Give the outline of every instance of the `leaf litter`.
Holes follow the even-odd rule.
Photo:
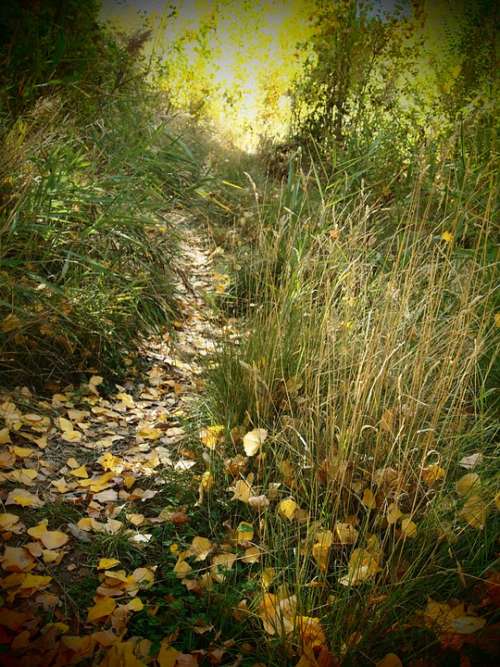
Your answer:
[[[383,544],[377,535],[361,533],[359,517],[374,517],[377,524],[389,527],[403,544],[419,538],[419,509],[405,510],[398,501],[405,493],[400,472],[389,467],[375,470],[371,480],[347,478],[358,501],[359,516],[350,515],[330,526],[321,525],[300,502],[292,461],[276,461],[276,478],[262,482],[262,469],[273,435],[260,425],[250,424],[229,431],[224,424],[207,424],[195,435],[200,450],[188,446],[192,439],[183,424],[202,388],[202,360],[214,351],[217,321],[202,294],[214,287],[210,255],[197,238],[188,234],[183,253],[192,285],[179,284],[184,310],[183,322],[176,322],[176,345],[167,333],[145,344],[140,368],[131,364],[129,379],[109,389],[95,368],[79,386],[55,387],[49,397],[38,397],[25,388],[0,395],[0,468],[2,508],[0,532],[4,545],[0,555],[1,579],[0,636],[12,664],[38,667],[88,663],[106,667],[154,665],[161,667],[207,664],[240,664],[244,652],[236,640],[223,638],[215,617],[192,620],[190,631],[209,638],[202,649],[186,650],[178,630],[163,633],[153,642],[129,631],[135,615],[145,614],[153,621],[162,604],[177,604],[176,596],[166,593],[160,603],[149,595],[165,580],[175,580],[186,592],[201,598],[238,577],[254,582],[253,594],[241,598],[231,613],[237,624],[247,620],[267,635],[287,642],[298,667],[331,667],[342,663],[332,654],[319,611],[305,609],[274,568],[264,565],[267,552],[262,516],[269,512],[289,530],[306,528],[306,537],[297,544],[298,553],[316,568],[310,587],[322,586],[335,564],[337,587],[363,590],[365,583],[388,576]],[[498,583],[492,574],[487,580],[480,605],[430,600],[415,616],[413,624],[433,631],[442,644],[472,642],[487,623],[481,611],[492,603]],[[493,504],[481,485],[482,454],[474,453],[460,460],[463,474],[454,483],[456,519],[466,529],[482,531]],[[215,531],[208,520],[198,535],[190,526],[195,509],[203,514],[223,468],[227,513]],[[446,472],[437,463],[421,467],[420,475],[424,496],[446,481]],[[345,479],[348,471],[341,460],[324,461],[318,478]],[[183,487],[194,490],[191,506],[176,502],[168,486],[173,474]],[[69,592],[84,578],[91,583],[85,606]],[[232,524],[230,507],[248,508],[250,518]],[[161,542],[161,529],[171,525],[179,541]],[[399,665],[399,657],[389,652],[378,665]],[[393,415],[385,411],[380,428],[390,433]]]

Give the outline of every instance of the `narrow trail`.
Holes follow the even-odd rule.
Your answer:
[[[6,644],[21,635],[12,645],[12,664],[38,666],[69,663],[92,656],[94,661],[123,635],[135,614],[144,608],[142,599],[174,568],[175,556],[166,550],[166,536],[187,521],[185,509],[176,508],[176,493],[168,481],[174,477],[187,488],[193,488],[192,467],[201,462],[186,445],[189,435],[184,428],[202,392],[202,359],[214,351],[217,337],[224,324],[209,303],[217,289],[213,260],[217,251],[192,223],[180,216],[175,222],[182,236],[177,289],[183,309],[173,336],[167,333],[145,342],[139,365],[131,366],[130,377],[115,387],[106,386],[96,368],[83,385],[62,387],[50,397],[41,397],[24,388],[0,395],[0,415],[3,419],[0,454],[1,506],[0,533],[7,546],[0,562],[4,577],[1,581],[5,594],[0,623]],[[96,632],[110,621],[110,631]],[[65,625],[56,629],[50,624],[53,620]]]

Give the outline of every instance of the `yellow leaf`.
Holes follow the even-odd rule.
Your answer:
[[[206,559],[213,547],[212,543],[208,538],[197,536],[193,538],[191,546],[191,550],[196,556],[196,561],[201,561]]]
[[[89,532],[93,530],[99,532],[103,532],[104,525],[91,517],[84,517],[78,521],[77,526],[80,530]]]
[[[362,500],[363,505],[369,509],[375,509],[377,506],[376,500],[374,495],[372,491],[368,488],[364,490]]]
[[[135,403],[132,396],[126,393],[122,392],[121,392],[116,395],[116,398],[122,402],[125,406],[131,409],[135,408]]]
[[[384,658],[376,663],[376,667],[403,667],[403,664],[397,655],[393,653],[389,653],[384,656]]]
[[[326,637],[322,628],[321,623],[319,618],[306,616],[296,616],[295,623],[298,629],[303,647],[311,647],[311,648],[323,646],[326,644]]]
[[[77,442],[81,441],[82,435],[80,432],[76,431],[63,431],[61,435],[62,439],[68,442]]]
[[[9,493],[5,503],[7,505],[13,504],[22,506],[23,507],[40,507],[44,505],[43,501],[38,498],[38,497],[23,489],[14,489]]]
[[[8,428],[4,428],[0,430],[0,445],[11,443],[10,434],[10,432]]]
[[[20,483],[29,486],[33,486],[33,481],[37,476],[36,470],[26,468],[22,468],[11,471],[8,475],[9,481],[16,483]]]
[[[113,567],[116,567],[116,565],[120,565],[120,561],[116,558],[101,558],[98,564],[97,565],[97,569],[100,570],[109,570]]]
[[[254,535],[254,532],[252,524],[245,522],[240,522],[236,530],[236,539],[238,544],[243,544],[252,540]]]
[[[156,440],[163,436],[164,432],[157,428],[151,426],[147,424],[144,424],[139,427],[137,431],[137,435],[144,439],[149,440]]]
[[[250,457],[256,455],[260,450],[262,445],[265,441],[268,434],[266,430],[261,428],[257,428],[247,433],[243,438],[243,445],[246,455]]]
[[[116,607],[116,603],[114,599],[110,597],[97,597],[96,604],[88,609],[87,622],[93,622],[98,621],[103,618],[111,615]]]
[[[224,440],[225,428],[223,425],[212,425],[214,426],[209,426],[201,430],[200,435],[201,442],[208,448],[214,450],[219,444],[223,444]]]
[[[348,566],[348,574],[339,579],[339,583],[345,586],[360,584],[368,580],[377,574],[380,570],[378,559],[372,552],[367,549],[358,548],[353,550],[351,554]]]
[[[281,515],[291,521],[294,517],[298,509],[299,509],[297,504],[292,498],[288,498],[281,501],[278,507],[278,510]]]
[[[179,653],[176,649],[170,646],[168,640],[163,640],[161,643],[160,650],[158,654],[157,659],[159,667],[175,667]]]
[[[498,328],[500,328],[500,312],[496,312],[494,317],[495,325]]]
[[[0,326],[0,330],[4,333],[8,333],[18,329],[22,327],[21,321],[17,315],[10,313],[1,321]]]
[[[71,470],[70,475],[82,479],[88,479],[88,475],[85,464],[73,470]]]
[[[231,570],[236,560],[236,555],[232,553],[224,553],[214,556],[212,559],[212,563],[211,567],[213,579],[221,583],[225,580],[224,570]]]
[[[48,586],[52,580],[52,577],[48,576],[43,576],[28,574],[26,574],[20,586],[20,589],[25,590],[32,589],[36,590],[40,590]]]
[[[244,555],[241,559],[244,563],[250,564],[258,562],[260,558],[260,550],[257,546],[252,546],[245,549]]]
[[[8,572],[15,572],[19,573],[24,572],[28,572],[33,569],[36,563],[35,559],[32,556],[27,550],[21,547],[16,547],[6,546],[3,554],[0,558],[2,568]]]
[[[52,481],[51,482],[51,486],[52,486],[60,493],[65,493],[69,491],[72,487],[68,484],[64,478],[60,478],[60,479]]]
[[[397,522],[403,515],[398,506],[397,503],[391,503],[388,507],[386,518],[388,524],[391,525]]]
[[[52,550],[44,549],[42,553],[42,557],[45,564],[50,564],[59,565],[64,555],[63,551]]]
[[[10,448],[9,446],[9,451],[13,453],[16,457],[21,458],[28,458],[35,455],[36,451],[32,449],[28,448],[15,446],[11,446]]]
[[[275,594],[265,593],[262,598],[259,614],[266,632],[271,635],[278,634],[288,634],[292,632],[295,626],[296,608],[296,596],[286,597],[282,597]]]
[[[338,522],[335,526],[335,530],[337,534],[339,540],[341,544],[345,545],[349,544],[353,544],[356,542],[358,535],[358,531],[351,524]]]
[[[74,427],[72,422],[69,420],[63,417],[59,417],[56,421],[58,426],[61,431],[66,432],[70,432],[74,431]]]
[[[261,580],[263,588],[266,590],[269,588],[274,579],[276,575],[275,569],[271,567],[267,567],[262,571]]]
[[[468,496],[473,488],[476,493],[479,488],[480,484],[480,476],[476,473],[467,473],[458,480],[455,485],[456,492],[461,496]]]
[[[144,609],[144,605],[140,598],[136,597],[135,597],[127,603],[126,608],[130,611],[138,612]]]
[[[330,545],[319,542],[314,544],[312,548],[312,554],[315,561],[319,568],[322,572],[326,572],[328,568],[329,557],[330,549]]]
[[[145,520],[145,516],[141,514],[137,513],[133,513],[131,514],[127,514],[127,520],[135,526],[139,526],[143,524]]]
[[[7,513],[0,513],[0,530],[9,531],[13,529],[14,527],[20,520],[19,516],[13,514]]]
[[[401,523],[401,528],[402,532],[405,537],[412,538],[416,536],[417,532],[417,527],[415,523],[408,518],[404,518]]]
[[[123,475],[123,482],[124,486],[127,490],[131,489],[134,484],[136,480],[134,475],[130,474],[127,474]]]
[[[422,469],[422,479],[430,486],[437,482],[445,477],[445,470],[437,464],[432,464]]]
[[[27,530],[28,534],[36,539],[41,541],[44,546],[48,549],[56,549],[62,547],[69,541],[69,537],[61,531],[51,531],[47,529],[47,520],[45,519],[36,526]]]
[[[459,515],[472,527],[481,530],[483,529],[486,522],[487,512],[487,508],[481,497],[477,495],[471,495],[466,501]]]
[[[185,560],[179,559],[176,564],[173,571],[174,571],[178,579],[182,579],[188,575],[192,570],[191,566]]]
[[[249,500],[253,493],[251,482],[250,480],[253,480],[253,476],[248,475],[250,476],[246,479],[241,479],[235,482],[234,487],[232,486],[233,494],[232,500],[239,500],[247,504],[249,503]]]
[[[472,634],[482,628],[486,624],[486,620],[471,613],[467,612],[463,603],[452,605],[445,602],[441,603],[429,598],[423,614],[425,624],[436,632],[447,634],[451,633],[464,634]]]

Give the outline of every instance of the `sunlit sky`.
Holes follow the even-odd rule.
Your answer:
[[[286,132],[290,100],[285,93],[295,75],[300,71],[305,54],[295,57],[295,46],[298,40],[307,43],[311,28],[306,18],[313,0],[223,0],[224,9],[217,17],[217,32],[208,38],[211,54],[209,61],[200,57],[193,42],[183,45],[185,60],[174,61],[171,53],[166,60],[175,64],[170,70],[168,83],[181,107],[187,107],[191,99],[205,101],[210,108],[210,116],[218,128],[225,128],[242,148],[249,150],[258,143],[259,135],[270,133],[275,135]],[[153,36],[147,48],[161,58],[172,44],[188,31],[195,33],[217,4],[208,0],[103,0],[102,17],[125,31],[132,31],[142,27],[145,19],[153,29]],[[373,11],[379,14],[391,13],[397,6],[410,13],[410,0],[379,0],[373,3]],[[433,12],[438,25],[442,25],[448,7],[447,0],[433,0],[426,3],[426,8]],[[264,92],[275,94],[273,108],[265,109]],[[233,107],[228,102],[223,92],[240,94]],[[442,27],[437,30],[436,48],[440,49]],[[172,8],[176,8],[176,17],[169,18]],[[210,97],[204,93],[210,88]]]
[[[287,81],[301,65],[292,58],[297,39],[307,39],[308,29],[305,13],[308,0],[263,0],[252,2],[236,0],[228,3],[218,21],[217,36],[209,41],[214,50],[207,75],[214,84],[220,84],[221,90],[238,91],[241,95],[235,107],[231,108],[224,104],[214,105],[212,112],[213,120],[220,125],[224,125],[236,134],[245,135],[245,148],[250,148],[257,140],[257,134],[264,130],[259,124],[259,98],[262,106],[262,88],[279,75],[282,79],[282,87],[286,89]],[[140,26],[145,17],[155,26],[152,47],[156,54],[160,54],[187,30],[196,31],[202,21],[209,15],[215,4],[206,0],[104,0],[103,18],[108,19],[120,27],[131,30]],[[276,104],[283,118],[275,117],[275,125],[283,124],[289,100],[282,94]],[[187,44],[184,48],[188,58],[197,68],[197,54],[195,46]],[[167,18],[171,7],[177,8],[177,17],[172,19]]]

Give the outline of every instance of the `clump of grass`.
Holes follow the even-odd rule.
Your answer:
[[[347,176],[326,185],[300,174],[283,186],[279,199],[256,215],[257,247],[238,260],[243,269],[234,281],[236,298],[246,297],[247,309],[242,316],[243,335],[237,348],[229,342],[209,374],[209,410],[215,423],[264,427],[272,435],[257,473],[258,492],[267,493],[271,482],[280,482],[279,499],[292,497],[302,511],[301,520],[284,518],[273,505],[263,515],[259,535],[265,552],[264,567],[273,567],[290,595],[296,595],[301,614],[321,616],[333,651],[347,660],[384,655],[384,648],[397,646],[397,634],[431,596],[448,600],[463,590],[463,582],[483,577],[493,562],[495,537],[494,472],[498,427],[486,387],[498,350],[492,266],[488,259],[494,215],[487,179],[476,178],[466,198],[443,200],[439,190],[424,191],[422,178],[416,180],[402,213],[396,201],[391,209],[363,190],[347,191]],[[483,530],[469,526],[462,511],[467,499],[456,493],[455,483],[465,472],[459,463],[463,456],[479,452],[484,456],[476,471],[482,482],[476,489],[487,515]],[[321,530],[334,532],[340,522],[356,529],[356,539],[347,545],[335,536],[324,567],[318,567],[311,550]],[[361,581],[345,585],[350,557],[356,547],[376,555],[381,570]],[[474,233],[465,244],[463,199],[476,202]],[[422,641],[417,630],[405,650],[409,657],[430,639],[426,629]],[[402,513],[397,521],[387,520],[391,505]],[[415,530],[405,531],[404,519],[414,522]]]
[[[30,94],[21,107],[8,112],[12,82],[2,80],[1,97],[5,106],[0,125],[0,224],[3,232],[0,248],[0,368],[4,383],[65,378],[97,365],[107,371],[118,371],[125,353],[135,349],[144,336],[165,326],[177,310],[174,283],[177,236],[170,214],[172,210],[192,202],[198,197],[194,191],[203,180],[201,168],[185,144],[169,132],[167,121],[159,121],[155,108],[161,103],[145,79],[147,72],[132,38],[121,42],[91,21],[87,38],[95,43],[91,54],[74,61],[74,80],[36,81],[30,64]],[[16,47],[11,53],[13,70],[27,66]],[[42,31],[45,14],[29,16],[28,25],[38,20]],[[49,90],[50,94],[34,97],[36,91]]]

